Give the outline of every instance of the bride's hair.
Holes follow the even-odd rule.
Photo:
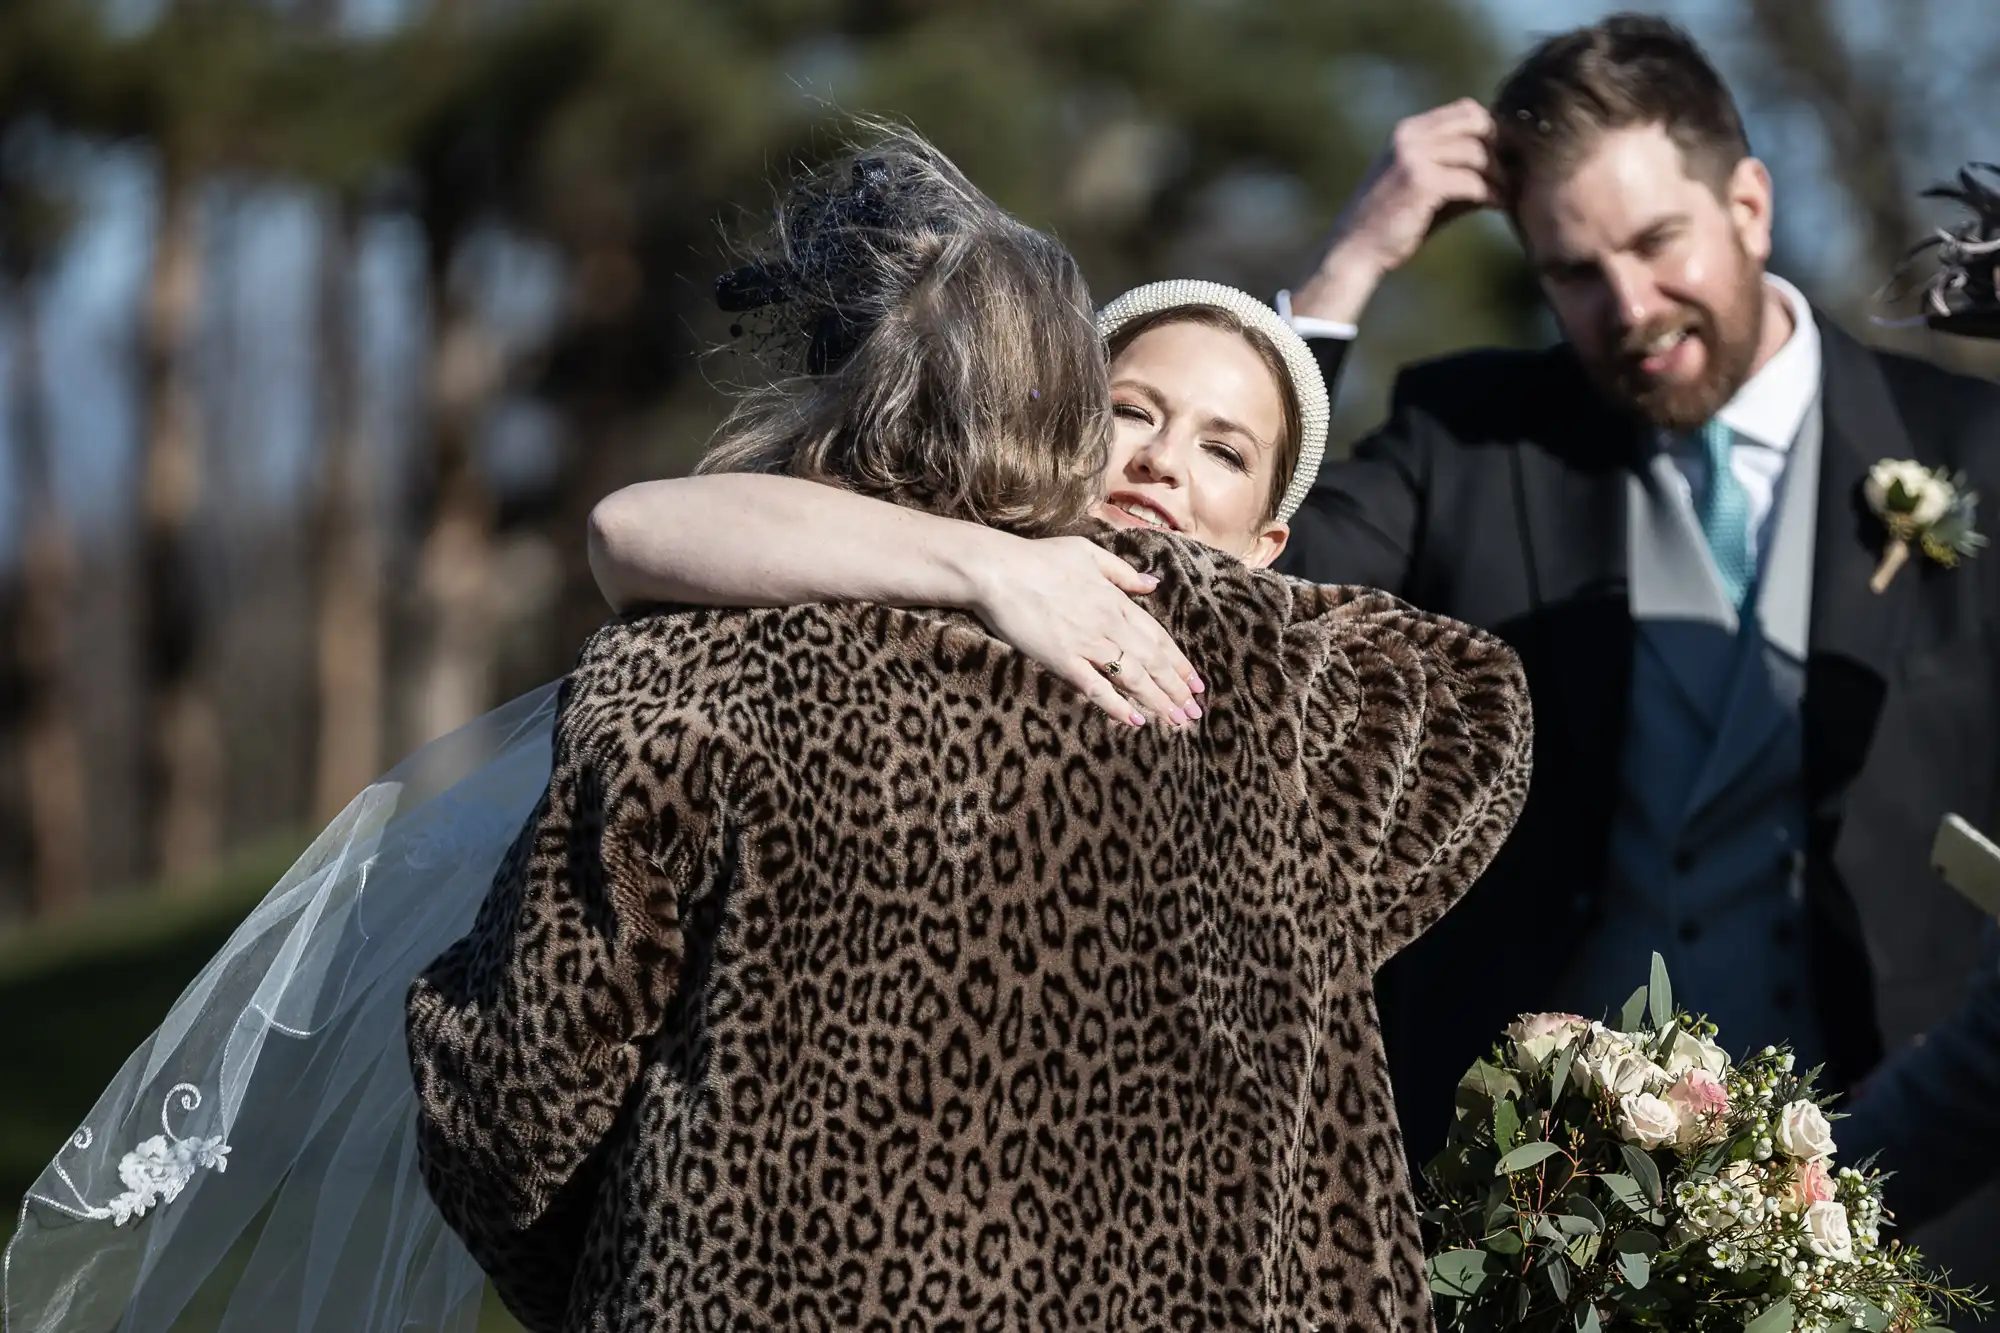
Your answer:
[[[942,153],[912,131],[870,122],[868,143],[790,185],[754,261],[717,282],[718,301],[728,310],[762,310],[777,323],[770,337],[800,371],[745,394],[718,432],[697,471],[772,471],[829,483],[915,508],[1032,535],[1075,530],[1097,495],[1107,457],[1110,415],[1108,377],[1087,288],[1074,258],[1055,240],[1019,222],[978,191]]]

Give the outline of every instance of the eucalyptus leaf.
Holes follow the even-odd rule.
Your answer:
[[[1570,1296],[1571,1277],[1569,1265],[1562,1257],[1558,1256],[1543,1270],[1547,1281],[1558,1302],[1566,1304]]]
[[[1651,1257],[1657,1255],[1664,1248],[1661,1239],[1650,1232],[1636,1228],[1627,1228],[1616,1237],[1613,1247],[1618,1254],[1638,1253]]]
[[[1662,956],[1656,952],[1652,955],[1650,979],[1648,990],[1650,1014],[1654,1028],[1665,1031],[1673,1021],[1673,994],[1667,968]]]
[[[1485,1251],[1473,1249],[1455,1249],[1445,1251],[1433,1257],[1427,1266],[1432,1289],[1435,1295],[1464,1300],[1475,1297],[1492,1275]]]
[[[1492,1254],[1508,1257],[1520,1254],[1524,1248],[1524,1242],[1518,1231],[1510,1227],[1490,1234],[1485,1243],[1486,1250]]]
[[[1664,1215],[1650,1202],[1640,1184],[1630,1176],[1620,1173],[1612,1173],[1600,1177],[1601,1181],[1619,1203],[1640,1219],[1654,1225],[1664,1225]]]
[[[1517,1146],[1520,1138],[1521,1120],[1518,1105],[1511,1099],[1502,1099],[1495,1102],[1493,1114],[1493,1127],[1496,1146],[1504,1153]]]
[[[1571,1242],[1566,1251],[1572,1262],[1580,1269],[1588,1269],[1595,1263],[1600,1252],[1602,1240],[1601,1234],[1594,1233],[1582,1236]]]
[[[1619,1032],[1634,1033],[1643,1029],[1643,1021],[1648,999],[1648,987],[1641,987],[1634,992],[1621,1008],[1618,1026]]]
[[[1621,1145],[1621,1152],[1633,1179],[1637,1181],[1650,1203],[1657,1206],[1663,1202],[1663,1187],[1657,1165],[1649,1154],[1633,1145]]]
[[[1733,1152],[1732,1145],[1726,1143],[1715,1145],[1703,1151],[1688,1167],[1690,1178],[1696,1180],[1712,1179],[1719,1174],[1732,1158]]]
[[[1744,1333],[1792,1333],[1795,1310],[1792,1303],[1788,1298],[1779,1301],[1746,1325]]]
[[[1662,1314],[1674,1304],[1663,1289],[1666,1284],[1655,1284],[1642,1292],[1627,1286],[1619,1288],[1615,1295],[1616,1302],[1623,1310],[1640,1315],[1649,1316]],[[1660,1322],[1648,1318],[1645,1326],[1660,1327]]]
[[[1558,1049],[1552,1057],[1551,1080],[1548,1106],[1552,1109],[1560,1102],[1570,1077],[1576,1053],[1577,1043],[1571,1043]]]
[[[1588,1224],[1590,1231],[1602,1231],[1607,1223],[1602,1213],[1591,1200],[1580,1194],[1569,1197],[1564,1204],[1564,1209],[1567,1213]]]
[[[1646,1253],[1638,1251],[1621,1251],[1618,1256],[1617,1267],[1626,1284],[1635,1290],[1644,1290],[1651,1278],[1651,1260]]]
[[[1587,1301],[1576,1311],[1575,1324],[1576,1333],[1601,1333],[1601,1325],[1595,1302]]]
[[[1520,1146],[1506,1153],[1495,1166],[1494,1175],[1508,1175],[1528,1170],[1559,1154],[1562,1150],[1558,1145],[1544,1141],[1534,1141]]]
[[[1525,1090],[1517,1074],[1490,1060],[1479,1060],[1473,1065],[1460,1080],[1457,1090],[1461,1097],[1469,1096],[1475,1105],[1482,1098],[1492,1102],[1505,1097],[1519,1097]]]
[[[1580,1216],[1573,1212],[1565,1212],[1554,1216],[1550,1219],[1558,1230],[1566,1236],[1573,1237],[1594,1234],[1601,1230],[1601,1224],[1587,1217]]]
[[[1499,1154],[1489,1146],[1482,1145],[1469,1148],[1464,1159],[1467,1172],[1464,1178],[1467,1183],[1489,1180],[1495,1174],[1493,1168],[1498,1163]]]

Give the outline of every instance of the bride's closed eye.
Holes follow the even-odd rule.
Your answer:
[[[1144,424],[1152,424],[1151,414],[1142,406],[1134,403],[1120,403],[1114,405],[1114,416]]]
[[[1246,473],[1250,471],[1250,465],[1241,452],[1234,447],[1220,442],[1208,442],[1203,446],[1211,455],[1233,470]]]

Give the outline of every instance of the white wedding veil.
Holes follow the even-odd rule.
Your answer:
[[[474,1328],[484,1276],[434,1208],[416,1167],[414,1093],[404,1037],[404,996],[415,975],[468,930],[503,856],[526,822],[549,780],[555,684],[521,697],[419,751],[354,799],[250,914],[133,1055],[27,1196],[4,1264],[5,1333],[162,1333],[178,1324],[226,1333],[376,1333]]]

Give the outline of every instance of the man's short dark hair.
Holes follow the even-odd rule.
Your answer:
[[[1750,148],[1734,98],[1709,60],[1685,30],[1658,16],[1623,13],[1542,40],[1503,82],[1494,105],[1497,162],[1510,206],[1517,203],[1530,178],[1561,179],[1606,131],[1660,125],[1679,148],[1688,174],[1721,194]]]

